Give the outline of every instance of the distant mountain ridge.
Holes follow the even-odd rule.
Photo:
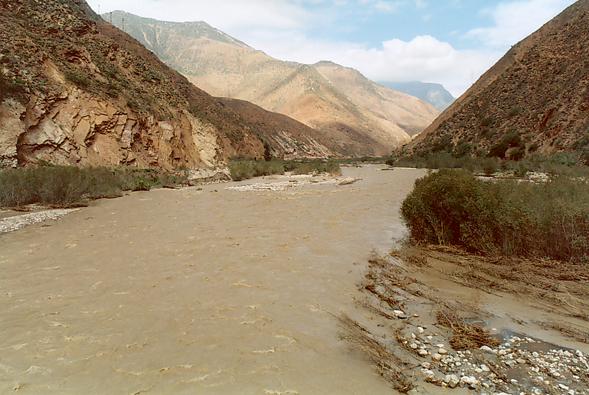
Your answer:
[[[439,113],[433,106],[412,96],[379,85],[369,80],[357,71],[328,62],[309,65],[277,60],[201,22],[176,23],[158,21],[118,11],[102,16],[121,28],[124,18],[126,31],[142,43],[170,66],[179,71],[197,86],[214,95],[247,100],[269,110],[287,115],[319,131],[322,139],[332,141],[330,149],[343,155],[387,155],[395,148],[409,141],[411,137],[428,126]]]
[[[455,100],[451,93],[447,91],[443,85],[435,83],[427,83],[416,81],[412,81],[410,82],[378,82],[382,85],[411,95],[431,104],[440,111],[444,110],[452,104]]]
[[[403,149],[406,153],[425,154],[436,151],[448,151],[456,155],[489,156],[517,159],[533,154],[550,154],[560,152],[579,152],[589,161],[589,45],[589,0],[579,0],[534,33],[514,46],[463,95],[434,121],[421,135]]]

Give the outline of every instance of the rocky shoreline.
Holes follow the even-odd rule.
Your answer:
[[[547,262],[485,262],[483,258],[455,252],[416,247],[405,247],[387,257],[373,257],[360,288],[364,295],[358,302],[372,318],[375,324],[361,325],[349,317],[342,317],[344,337],[367,354],[379,371],[398,392],[416,394],[458,389],[489,395],[523,394],[528,395],[589,395],[589,319],[581,313],[587,310],[587,278],[577,275],[577,266]],[[473,272],[482,275],[479,265],[486,265],[485,277],[474,277]],[[553,283],[552,288],[548,290],[538,276]],[[500,281],[504,282],[502,288],[493,287]]]
[[[16,215],[0,219],[0,234],[11,232],[21,229],[27,226],[40,223],[51,220],[55,221],[67,215],[80,209],[54,209],[50,210],[40,211]]]

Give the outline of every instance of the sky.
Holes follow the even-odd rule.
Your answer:
[[[123,10],[141,16],[177,22],[204,21],[251,46],[279,59],[307,63],[329,60],[358,70],[372,80],[397,82],[416,81],[442,83],[456,98],[467,89],[513,45],[533,32],[574,2],[574,0],[216,0],[88,0],[94,11],[102,13],[114,10]]]

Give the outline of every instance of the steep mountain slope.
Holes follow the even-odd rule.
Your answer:
[[[225,96],[250,101],[269,110],[285,114],[321,131],[324,137],[336,143],[332,149],[347,155],[377,155],[390,153],[393,148],[410,140],[410,136],[424,129],[439,112],[430,105],[410,96],[376,85],[356,71],[326,62],[310,65],[279,61],[215,29],[203,22],[177,23],[157,21],[118,11],[102,16],[120,28],[124,24],[126,30],[169,65],[182,73],[198,86],[216,96]]]
[[[487,155],[516,159],[536,152],[546,154],[563,151],[578,151],[589,150],[589,45],[589,0],[580,0],[526,39],[516,45],[412,143],[405,147],[405,152],[424,153],[439,150],[453,151],[460,154]]]
[[[451,93],[447,91],[443,85],[434,83],[427,83],[416,81],[412,81],[410,82],[378,82],[382,85],[398,91],[403,92],[416,97],[432,105],[439,110],[442,111],[449,107],[455,100]]]
[[[24,165],[40,160],[63,164],[160,166],[166,168],[189,167],[214,167],[232,155],[262,157],[265,149],[270,149],[277,155],[323,156],[332,152],[311,137],[317,132],[282,115],[269,113],[253,105],[236,106],[224,100],[214,98],[197,88],[184,77],[172,70],[135,40],[94,14],[83,0],[0,0],[0,166]],[[264,113],[265,122],[252,121],[252,113]],[[273,135],[281,135],[277,141]]]

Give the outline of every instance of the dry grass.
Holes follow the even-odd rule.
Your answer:
[[[477,325],[467,323],[464,319],[460,317],[453,311],[445,309],[447,310],[440,310],[436,315],[437,323],[451,330],[453,334],[449,344],[456,350],[460,350],[477,349],[483,346],[495,347],[499,345],[500,341],[494,337],[486,330],[482,327]]]
[[[340,322],[344,330],[342,338],[363,351],[377,368],[380,375],[390,383],[391,383],[394,389],[402,393],[407,393],[414,387],[410,379],[400,367],[407,367],[405,363],[393,353],[388,350],[386,346],[377,341],[371,333],[347,315],[340,317]]]
[[[393,309],[402,308],[403,304],[401,300],[398,300],[394,297],[402,292],[418,297],[425,297],[429,299],[422,290],[421,283],[416,279],[408,274],[407,270],[400,266],[390,262],[386,258],[375,256],[369,260],[369,267],[360,288],[369,292],[385,303]]]

